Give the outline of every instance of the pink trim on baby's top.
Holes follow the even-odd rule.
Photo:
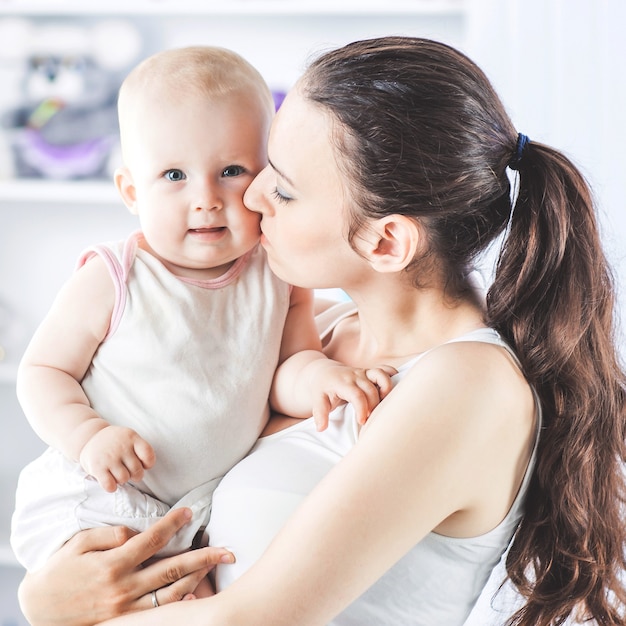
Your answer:
[[[202,288],[211,289],[217,289],[225,287],[234,281],[241,273],[245,267],[249,258],[255,251],[256,247],[237,259],[229,269],[223,274],[213,279],[196,279],[180,276],[176,277],[184,283]]]
[[[125,308],[127,296],[126,283],[130,269],[136,253],[138,238],[134,232],[124,243],[122,255],[122,265],[108,247],[104,245],[95,245],[85,250],[78,259],[76,269],[81,267],[94,256],[99,256],[105,264],[113,282],[115,294],[115,299],[108,330],[104,340],[108,338],[117,330]]]

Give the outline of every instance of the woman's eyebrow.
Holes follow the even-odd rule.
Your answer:
[[[273,170],[292,187],[295,186],[289,177],[288,177],[272,163],[271,159],[268,158],[268,161]]]

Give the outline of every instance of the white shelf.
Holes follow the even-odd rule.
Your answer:
[[[0,205],[4,203],[92,204],[109,205],[122,203],[119,195],[112,181],[53,181],[37,179],[23,179],[19,180],[0,181]]]
[[[50,0],[0,0],[0,14],[17,15],[151,15],[192,15],[263,14],[272,15],[325,14],[329,15],[344,14],[366,15],[371,14],[450,15],[463,13],[467,0],[392,0],[385,2],[378,0],[231,0],[227,2],[215,0],[134,0],[130,1],[113,0],[109,2],[95,1],[87,3],[83,0],[63,0],[56,2],[51,9]]]

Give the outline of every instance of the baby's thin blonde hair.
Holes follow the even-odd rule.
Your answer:
[[[175,98],[191,94],[197,94],[212,98],[227,95],[234,92],[251,90],[256,91],[266,100],[268,105],[273,106],[272,96],[268,86],[259,72],[239,54],[223,48],[210,46],[192,46],[165,50],[148,57],[136,66],[125,79],[119,92],[119,105],[123,106],[126,100],[141,94],[159,93],[161,97],[169,95]]]
[[[126,125],[132,125],[134,114],[140,114],[143,107],[150,106],[150,102],[156,100],[165,100],[173,103],[188,98],[201,98],[211,101],[225,97],[240,94],[249,97],[257,97],[261,105],[267,108],[269,116],[274,113],[274,103],[270,89],[258,70],[237,53],[224,48],[211,46],[193,46],[189,47],[168,49],[157,53],[140,62],[128,75],[122,83],[118,97],[118,113],[123,144]]]

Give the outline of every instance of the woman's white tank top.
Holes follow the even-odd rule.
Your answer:
[[[247,457],[227,474],[215,492],[209,531],[211,545],[229,547],[237,557],[235,565],[219,565],[215,573],[218,591],[225,588],[240,576],[258,559],[289,516],[326,474],[357,443],[358,431],[352,408],[348,405],[337,408],[331,415],[329,429],[317,433],[312,419],[304,420],[284,430],[260,439]],[[525,497],[535,461],[536,444],[517,497],[504,520],[488,533],[473,538],[452,538],[431,532],[351,605],[329,623],[333,626],[461,626],[470,613],[493,569],[506,549],[522,516]],[[484,327],[452,341],[477,341],[495,344],[511,350],[494,330]],[[330,332],[336,323],[355,311],[348,302],[327,313],[322,323],[335,313],[335,318],[321,333]],[[401,379],[423,354],[400,367],[394,382]],[[537,420],[539,433],[540,415]]]

